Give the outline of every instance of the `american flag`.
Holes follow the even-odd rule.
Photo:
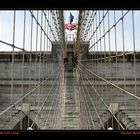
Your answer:
[[[71,31],[76,29],[77,28],[77,24],[73,23],[66,23],[64,26],[66,27],[64,28]]]
[[[74,17],[70,11],[70,25],[73,21]]]

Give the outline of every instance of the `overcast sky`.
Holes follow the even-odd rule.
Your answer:
[[[0,40],[7,42],[12,44],[13,36],[13,11],[0,11]],[[125,43],[124,41],[126,51],[130,51],[133,50],[133,38],[132,18],[131,11],[124,19],[124,37]],[[23,11],[20,11],[16,12],[16,20],[15,45],[16,45],[22,48],[23,46]],[[135,46],[136,50],[140,51],[140,11],[136,11],[134,12],[135,18]],[[117,46],[118,50],[123,50],[122,31],[122,22],[118,23],[116,27],[117,35]],[[71,11],[72,15],[73,13],[74,19],[73,23],[77,23],[78,17],[78,11],[74,10],[65,10],[64,13],[64,23],[68,23],[69,21],[69,17]],[[30,26],[28,26],[27,28],[26,26],[26,36],[25,49],[29,50],[30,46]],[[110,33],[110,39],[111,49],[112,51],[115,50],[115,46],[114,44],[115,38],[114,33],[114,29],[112,29]],[[10,46],[0,43],[0,51],[10,51],[12,50]],[[65,35],[70,34],[76,37],[76,31],[78,30],[71,31],[65,30]],[[30,14],[31,13],[27,12],[27,17],[26,22],[30,25],[31,21]],[[110,26],[113,25],[114,20],[113,17],[113,12],[111,13],[110,11]],[[121,16],[121,12],[118,10],[116,13],[116,20]],[[35,40],[35,36],[36,24],[33,24],[33,29],[34,29],[33,33],[33,37]],[[106,37],[106,48],[109,49],[108,38],[108,34]],[[93,38],[91,42],[90,40],[90,46],[92,46],[93,42]],[[33,41],[33,46],[36,46],[35,41]],[[101,42],[101,46],[103,46],[103,39]],[[106,31],[107,29],[107,19],[106,21]],[[35,47],[31,49],[35,51]],[[101,31],[103,35],[103,29],[101,28],[102,31]],[[99,32],[98,34],[98,40],[99,38]],[[38,38],[38,43],[39,41],[39,36]],[[52,34],[51,37],[53,40]],[[51,46],[51,44],[48,45],[50,45],[49,49]]]

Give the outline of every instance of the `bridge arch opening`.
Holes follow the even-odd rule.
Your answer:
[[[27,130],[28,127],[32,125],[33,121],[26,115],[22,120],[22,129],[21,126],[21,121],[18,122],[13,128],[13,130],[21,130],[19,129],[23,130]],[[39,128],[35,122],[32,128],[34,129],[32,130],[38,130]]]

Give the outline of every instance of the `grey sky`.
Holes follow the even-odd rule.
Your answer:
[[[2,40],[4,41],[12,44],[13,36],[13,12],[12,10],[10,11],[0,11],[0,40]],[[124,39],[125,49],[126,51],[130,51],[133,50],[133,34],[131,10],[124,18]],[[16,19],[17,17],[16,24],[15,41],[15,45],[16,45],[22,48],[23,46],[23,11],[19,11],[17,12],[16,13]],[[140,25],[140,11],[136,11],[134,12],[135,20],[135,46],[136,50],[140,51]],[[116,27],[117,35],[117,49],[121,51],[122,49],[123,51],[122,36],[122,26],[121,22],[119,23],[118,23]],[[70,12],[74,15],[74,19],[73,23],[77,23],[78,17],[78,11],[74,10],[68,10],[64,11],[64,23],[68,23],[69,21],[69,16]],[[30,26],[27,26],[26,29],[26,38],[25,49],[30,50]],[[115,49],[115,43],[114,28],[110,33],[110,38],[111,50],[114,51]],[[13,49],[7,45],[0,43],[0,51],[10,51]],[[65,30],[65,34],[72,35],[76,38],[76,34],[77,30],[71,31]],[[111,11],[110,14],[110,26],[112,26],[114,22],[113,15],[113,11]],[[29,11],[28,13],[27,11],[27,19],[26,23],[30,25],[31,20]],[[116,11],[116,20],[118,20],[121,15],[121,11],[117,10],[119,11]],[[33,35],[33,39],[35,39],[35,36],[36,24],[33,24],[33,30],[34,28]],[[107,36],[106,37],[106,48],[109,49],[109,44]],[[105,25],[106,31],[108,30],[107,20],[105,21],[106,27]],[[99,32],[96,39],[96,36],[95,38],[96,40],[99,39]],[[90,41],[90,46],[92,45],[94,41],[92,41],[94,40]],[[36,46],[35,41],[33,41],[33,46]],[[101,26],[101,34],[103,34],[103,30]],[[102,45],[100,46],[103,46],[103,39],[101,42]],[[38,37],[38,42],[40,41],[40,37]],[[35,51],[35,47],[31,49]],[[53,41],[53,38],[51,34],[50,34],[51,37]],[[51,44],[49,44],[50,46],[51,49]],[[124,13],[127,11],[123,11]],[[102,48],[101,48],[102,50],[104,49]]]

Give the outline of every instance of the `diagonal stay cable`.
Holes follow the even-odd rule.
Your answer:
[[[54,73],[56,73],[58,69],[56,69],[56,71],[47,77],[47,78],[38,84],[37,86],[27,93],[22,97],[11,105],[0,113],[0,116],[4,114],[6,112],[13,107],[18,103],[23,100],[26,96],[30,95],[33,91],[37,89],[45,82],[53,75],[54,75]]]
[[[95,44],[93,44],[88,48],[89,50],[95,46],[97,44],[98,44],[99,41],[103,38],[110,32],[111,32],[111,30],[115,27],[116,27],[117,24],[131,11],[129,10],[127,10],[125,14],[124,12],[124,15],[117,20],[116,23],[113,24],[101,37],[95,42],[93,43]],[[101,24],[101,23],[98,24],[100,25],[96,27],[96,29],[91,36],[91,37],[94,36],[95,32],[97,32],[97,30]],[[108,10],[103,17],[103,19],[104,19],[106,15],[108,12]],[[84,55],[86,52],[81,53]],[[75,56],[77,57],[80,55]],[[102,20],[101,19],[101,21],[102,21]],[[90,40],[89,39],[89,41],[90,41]]]
[[[124,131],[125,129],[116,117],[109,108],[107,104],[105,103],[103,99],[99,94],[98,92],[92,84],[93,83],[89,82],[88,78],[87,80],[94,90],[103,103],[106,107],[107,109],[118,123]],[[77,65],[77,66],[79,69],[81,68]],[[82,65],[82,64],[81,63],[81,65]]]
[[[122,53],[115,55],[110,55],[109,57],[105,57],[96,59],[90,59],[91,62],[92,61],[102,60],[109,59],[118,57],[122,57],[123,55],[127,56],[128,55],[134,54],[134,51],[132,51],[128,52],[124,53],[126,54]],[[82,60],[80,61],[85,62],[89,61],[89,60]]]
[[[100,79],[101,79],[107,83],[111,85],[124,92],[139,100],[140,100],[140,97],[135,95],[128,91],[114,84],[114,83],[107,80],[93,72],[88,69],[83,65],[79,62],[79,64],[85,68],[88,72],[94,75]]]
[[[89,115],[92,121],[91,122],[92,122],[92,125],[93,125],[94,129],[96,128],[95,123],[93,119],[91,112],[89,108],[91,107],[89,105],[87,100],[85,91],[82,85],[83,91],[84,94],[83,94],[84,95],[84,102],[85,102],[86,111],[89,112]],[[90,122],[89,119],[88,120],[89,124]],[[83,78],[82,78],[82,81],[83,81]],[[89,110],[89,111],[88,110]],[[89,118],[89,117],[88,118]],[[88,128],[88,127],[87,128]]]
[[[84,84],[84,86],[87,92],[88,92],[87,87],[85,86],[85,83],[84,83],[83,76],[81,76],[81,78]],[[94,124],[94,130],[96,125],[95,124],[93,117],[91,117],[92,118],[92,123]],[[87,104],[88,104],[88,101],[87,101],[86,95],[85,95],[85,92],[84,92],[84,96],[86,100],[85,102],[87,102]],[[90,105],[88,105],[89,107],[90,108]],[[83,91],[84,91],[84,88],[83,88]],[[89,115],[92,116],[92,115]],[[82,86],[83,87],[83,86]],[[90,110],[90,109],[89,110]],[[89,111],[90,112],[90,111]],[[91,114],[91,113],[90,113]]]
[[[2,40],[0,40],[0,43],[2,43],[6,45],[11,46],[13,48],[15,48],[22,51],[28,52],[28,51],[24,49],[19,47],[20,46],[17,46],[14,44],[9,43]]]
[[[41,31],[43,31],[45,35],[52,44],[52,41],[48,35],[39,22],[36,18],[31,10],[29,10],[29,11],[35,20],[39,27],[40,27]]]
[[[37,115],[36,115],[34,120],[33,121],[33,122],[30,127],[32,128],[35,123],[35,122],[38,117],[40,113],[43,108],[43,107],[47,100],[55,84],[57,80],[57,77],[56,79],[53,83],[51,88],[48,93],[44,101],[41,106],[41,107],[38,112]],[[60,75],[60,71],[59,74],[57,75]]]
[[[100,122],[100,123],[103,128],[104,129],[105,129],[103,123],[99,114],[96,107],[95,106],[95,105],[91,97],[87,88],[83,79],[83,76],[81,75],[83,83],[84,83],[84,87],[86,88],[89,98],[94,108],[96,114]],[[81,71],[82,71],[80,68],[78,69]]]
[[[58,82],[59,84],[56,89],[55,92],[55,94],[52,100],[51,106],[47,115],[48,116],[44,118],[46,118],[49,118],[50,114],[51,111],[54,104],[54,103],[57,93],[58,90],[61,82],[61,75],[59,73],[59,79],[58,77],[59,81]],[[46,120],[44,123],[44,127],[45,125],[46,127],[47,119]]]
[[[52,121],[54,119],[52,128],[58,128],[56,126],[58,122],[58,119],[59,115],[58,117],[59,107],[60,109],[58,101],[59,100],[58,96],[60,96],[60,94],[59,90],[61,85],[62,75],[61,73],[60,75],[57,88],[56,89],[56,97],[55,97],[51,106],[51,109],[49,111],[49,115],[48,115],[50,118],[50,111],[51,111],[53,106],[57,108],[56,109],[52,111],[56,114],[54,115],[53,116],[51,119]],[[61,70],[61,72],[62,72],[62,71]],[[57,116],[57,117],[56,118],[56,116]]]

